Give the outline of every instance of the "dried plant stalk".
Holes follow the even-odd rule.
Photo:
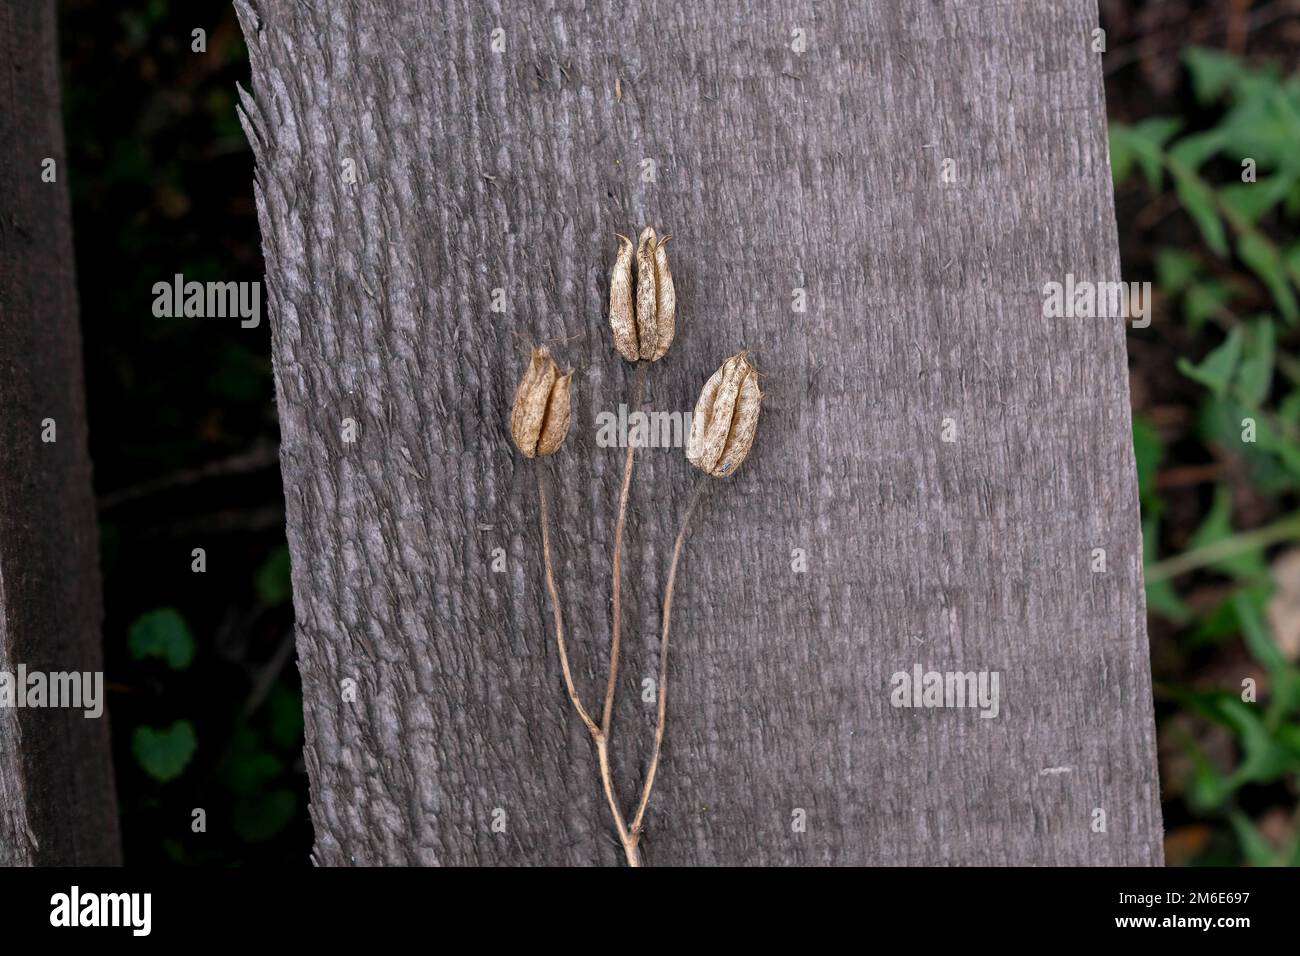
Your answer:
[[[565,641],[560,598],[555,579],[550,542],[550,512],[544,477],[538,472],[538,489],[541,515],[544,575],[552,605],[557,646],[564,682],[571,702],[596,746],[599,772],[607,802],[629,866],[640,867],[640,859],[619,806],[609,758],[608,734],[597,725],[581,701],[574,684]]]
[[[552,603],[556,641],[563,677],[571,702],[587,729],[594,734],[599,733],[597,726],[581,702],[576,690],[569,661],[564,631],[560,598],[554,575],[550,539],[550,511],[543,473],[538,471],[538,489],[541,517],[544,573],[546,584]]]
[[[582,703],[574,682],[565,639],[559,590],[556,583],[551,548],[550,511],[544,476],[538,475],[545,581],[552,605],[557,647],[565,686],[573,707],[594,742],[603,790],[629,866],[640,867],[639,846],[665,740],[671,617],[678,570],[690,521],[708,478],[701,478],[694,488],[674,544],[663,600],[656,724],[652,754],[630,826],[621,809],[611,767],[610,741],[621,654],[623,547],[637,445],[629,441],[625,458],[613,543],[611,596],[612,616],[608,677],[599,724]],[[657,238],[654,228],[644,229],[635,248],[636,282],[632,285],[632,241],[620,236],[621,246],[611,274],[610,322],[618,352],[638,367],[632,390],[631,407],[639,409],[650,363],[664,357],[674,338],[676,296],[665,248],[669,235]],[[730,477],[745,459],[754,439],[762,398],[756,372],[743,352],[728,359],[707,382],[697,402],[686,452],[689,461],[711,477]],[[517,391],[511,419],[512,438],[527,457],[553,453],[563,442],[569,423],[569,374],[562,376],[545,349],[537,349]]]
[[[707,481],[706,477],[701,477],[696,483],[674,544],[663,602],[659,667],[659,682],[657,688],[657,720],[652,755],[638,805],[629,832],[634,851],[644,830],[643,823],[655,780],[666,728],[669,643],[672,606],[678,567],[691,517]]]
[[[636,446],[629,441],[626,455],[616,522],[612,559],[612,582],[611,593],[612,615],[610,663],[601,727],[607,735],[610,731],[615,697],[620,656],[622,607],[621,598],[623,541],[635,459]],[[639,409],[649,366],[639,365],[633,387],[631,409]]]

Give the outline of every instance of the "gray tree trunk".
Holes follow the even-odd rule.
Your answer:
[[[7,65],[0,112],[0,340],[0,671],[13,673],[21,663],[31,672],[103,671],[96,520],[87,443],[78,312],[62,124],[54,4],[29,0],[0,1],[0,61]],[[0,706],[0,864],[109,864],[120,860],[117,812],[106,718],[86,719],[79,708],[16,709]],[[55,159],[55,182],[42,181],[44,159]],[[54,442],[42,441],[46,419],[52,420]]]
[[[1042,319],[1044,282],[1120,278],[1094,3],[767,2],[740,16],[718,4],[613,4],[236,0],[252,59],[252,93],[244,95],[267,268],[318,863],[615,864],[623,861],[597,783],[592,744],[564,696],[541,573],[536,476],[547,471],[556,499],[558,570],[580,693],[593,709],[603,688],[610,630],[610,551],[623,450],[598,446],[595,415],[627,401],[633,370],[615,354],[604,314],[616,238],[649,223],[672,235],[678,299],[678,339],[649,377],[647,408],[690,412],[703,383],[729,353],[750,348],[767,396],[754,452],[735,478],[711,484],[695,517],[676,598],[667,743],[642,847],[647,864],[1160,864],[1161,829],[1123,326],[1118,319]],[[655,708],[641,690],[657,670],[659,603],[673,539],[695,477],[680,448],[650,448],[638,458],[626,561],[624,663],[612,748],[623,804],[630,809],[649,755]],[[573,426],[566,447],[546,463],[525,460],[510,444],[507,413],[531,343],[576,367]],[[924,670],[1000,672],[1001,712],[891,707],[892,674]],[[1093,574],[1094,548],[1105,548],[1107,571]]]

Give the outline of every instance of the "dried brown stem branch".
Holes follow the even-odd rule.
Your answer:
[[[635,458],[636,445],[628,441],[614,540],[612,560],[612,624],[609,672],[601,726],[602,731],[608,736],[611,726],[619,664],[621,641],[621,590],[623,539]],[[639,409],[650,362],[640,362],[638,366],[633,387],[632,399],[629,411],[635,411]]]
[[[564,680],[571,701],[587,729],[595,736],[600,736],[600,731],[579,699],[573,679],[568,657],[563,625],[560,598],[554,575],[550,543],[550,514],[544,476],[539,468],[538,473],[538,486],[541,514],[543,557],[545,579],[552,603],[557,646]]]
[[[638,867],[640,863],[635,841],[631,839],[624,817],[620,809],[613,779],[608,750],[608,736],[595,722],[579,698],[572,675],[564,633],[560,597],[555,578],[550,543],[550,514],[549,503],[543,472],[538,471],[538,486],[541,514],[544,574],[553,609],[556,642],[566,689],[573,705],[596,746],[599,771],[604,791],[618,834],[626,855],[629,866]]]
[[[693,491],[674,545],[665,592],[662,614],[662,625],[657,694],[657,720],[652,755],[640,799],[629,833],[633,852],[642,834],[644,818],[655,780],[665,733],[671,612],[677,571],[691,517],[709,477],[703,475],[697,482]]]

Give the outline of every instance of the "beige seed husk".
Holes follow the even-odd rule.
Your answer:
[[[634,250],[633,242],[620,235],[620,248],[611,274],[610,291],[610,323],[616,348],[627,361],[636,362],[640,357],[633,307],[632,271],[631,266]]]
[[[561,447],[568,430],[570,418],[570,382],[573,372],[562,376],[546,348],[534,348],[528,365],[517,389],[511,415],[511,436],[518,448],[528,458],[553,454]]]
[[[653,227],[646,227],[640,235],[636,254],[637,262],[636,311],[637,339],[639,347],[639,359],[653,360],[658,341],[657,330],[657,300],[654,252],[656,244],[656,233]]]
[[[738,469],[751,449],[756,430],[762,398],[757,379],[757,373],[748,362],[744,352],[728,359],[707,382],[696,405],[687,446],[687,457],[692,464],[714,477],[728,477]]]
[[[663,357],[671,346],[675,332],[675,288],[668,262],[665,245],[672,236],[665,235],[656,242],[654,253],[656,305],[656,341],[651,358],[653,362]]]
[[[570,385],[573,374],[573,370],[557,379],[552,387],[536,450],[537,456],[548,456],[559,450],[565,439],[570,423],[571,412]]]

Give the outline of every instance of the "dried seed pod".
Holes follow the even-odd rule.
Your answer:
[[[636,315],[640,359],[652,360],[657,344],[657,302],[654,255],[656,243],[656,231],[651,227],[646,227],[640,235],[636,255],[637,263]]]
[[[665,247],[671,236],[666,234],[656,242],[654,251],[656,306],[656,341],[650,357],[650,361],[656,361],[663,357],[671,345],[675,332],[675,288],[669,266]]]
[[[762,398],[755,371],[743,352],[728,359],[706,383],[695,408],[687,449],[688,460],[694,465],[714,477],[727,477],[735,472],[748,454],[754,439]]]
[[[625,359],[631,362],[642,360],[657,361],[666,354],[674,338],[676,300],[674,283],[669,267],[665,245],[670,236],[658,238],[654,227],[646,227],[641,233],[635,249],[636,269],[635,290],[633,290],[632,266],[633,248],[630,240],[620,235],[620,249],[611,273],[610,292],[610,322],[616,348]]]
[[[553,454],[563,444],[570,422],[570,382],[573,372],[562,375],[546,348],[534,348],[530,361],[516,392],[510,421],[512,438],[523,454],[529,458]]]
[[[620,235],[620,248],[611,274],[610,295],[610,322],[616,348],[627,361],[636,363],[640,356],[632,300],[632,276],[631,265],[634,247],[630,240]]]

